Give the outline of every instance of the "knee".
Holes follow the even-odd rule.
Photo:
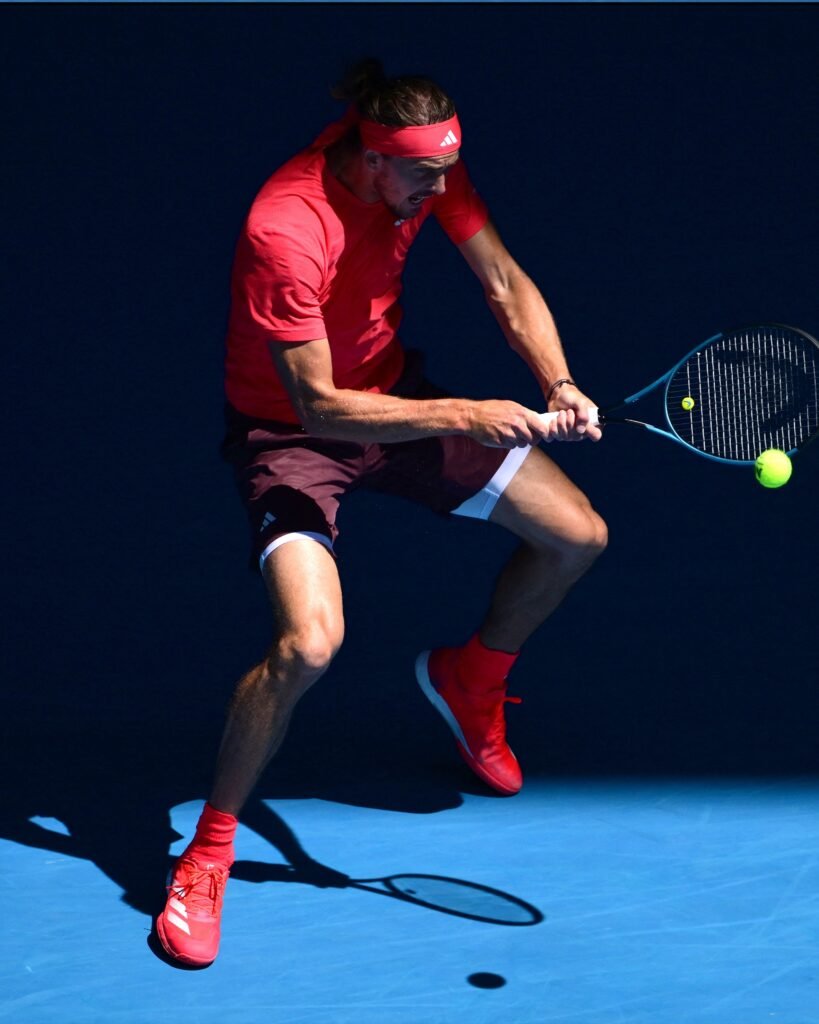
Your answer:
[[[278,637],[267,658],[267,667],[270,674],[300,691],[305,690],[320,678],[331,664],[343,641],[343,622],[330,622],[314,619],[289,628]]]
[[[567,514],[559,531],[549,534],[542,539],[541,546],[562,564],[567,572],[582,573],[588,569],[604,551],[608,542],[608,530],[605,520],[589,505],[579,505]]]
[[[604,552],[608,544],[608,528],[604,519],[592,509],[589,509],[584,545],[593,560]]]
[[[608,530],[605,521],[589,506],[579,515],[572,539],[573,556],[584,567],[590,566],[604,551],[608,542]]]

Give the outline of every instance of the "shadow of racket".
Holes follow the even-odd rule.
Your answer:
[[[529,926],[539,924],[546,918],[538,908],[518,897],[486,885],[454,878],[429,874],[405,873],[376,878],[356,879],[309,858],[304,858],[298,866],[242,860],[236,861],[231,870],[231,878],[253,883],[280,882],[305,884],[321,888],[344,889],[353,888],[409,903],[442,913],[487,923],[511,926]]]
[[[520,898],[488,886],[449,877],[426,874],[397,874],[383,878],[350,880],[348,886],[414,904],[443,913],[480,922],[510,926],[529,926],[541,923],[546,918],[539,909]]]

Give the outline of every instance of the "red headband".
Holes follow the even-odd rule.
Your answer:
[[[369,120],[361,120],[359,124],[361,139],[364,147],[386,155],[410,158],[426,158],[445,155],[458,150],[461,144],[461,130],[457,115],[447,120],[429,125],[403,127],[387,126]]]

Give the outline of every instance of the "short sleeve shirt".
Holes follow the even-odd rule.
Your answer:
[[[403,354],[397,334],[401,318],[401,278],[409,248],[426,219],[433,214],[456,246],[474,236],[488,221],[488,213],[461,160],[448,172],[446,193],[427,199],[414,217],[401,221],[381,202],[367,203],[357,198],[328,170],[324,149],[343,135],[352,123],[346,118],[329,126],[312,144],[275,172],[262,188],[253,203],[238,241],[231,283],[231,306],[226,355],[226,395],[232,406],[249,416],[294,423],[298,420],[270,356],[269,343],[289,344],[327,338],[332,356],[334,382],[337,387],[384,393],[394,385],[403,368]]]

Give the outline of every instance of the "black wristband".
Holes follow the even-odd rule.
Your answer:
[[[576,386],[574,381],[568,378],[560,378],[552,384],[546,397],[547,406],[550,401],[555,391],[556,391],[562,386],[566,384]]]

